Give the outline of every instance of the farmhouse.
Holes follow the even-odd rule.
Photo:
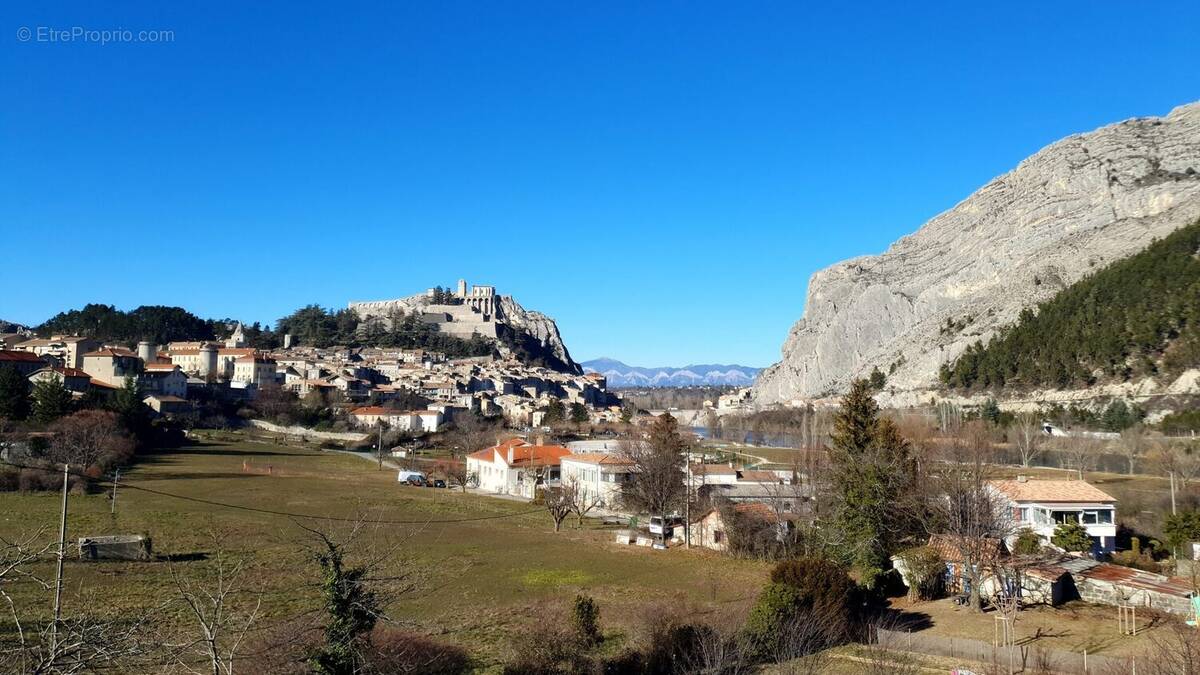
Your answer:
[[[480,489],[498,494],[517,495],[532,498],[538,486],[557,482],[560,478],[560,462],[563,457],[571,454],[567,448],[553,445],[531,445],[521,438],[513,438],[499,444],[468,455],[466,460],[468,473],[477,479]]]

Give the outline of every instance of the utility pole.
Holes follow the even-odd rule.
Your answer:
[[[1176,515],[1176,498],[1175,489],[1174,470],[1169,473],[1170,477],[1170,483],[1171,501],[1172,515]]]
[[[382,419],[378,425],[377,457],[378,459],[378,470],[382,470],[383,466],[382,438],[383,426]]]
[[[64,464],[60,526],[59,549],[58,554],[54,606],[53,611],[54,617],[51,629],[51,644],[50,653],[52,662],[57,658],[57,634],[61,616],[61,597],[63,582],[63,570],[65,554],[66,536],[66,524],[68,501],[68,486],[69,464]]]
[[[115,515],[115,506],[117,499],[117,494],[120,472],[119,468],[117,468],[114,476],[112,498],[110,508],[110,514]]]
[[[691,524],[690,513],[690,507],[692,491],[691,464],[690,449],[685,454],[686,479],[685,488],[685,520],[684,524],[685,530],[685,549],[690,549],[690,528]]]

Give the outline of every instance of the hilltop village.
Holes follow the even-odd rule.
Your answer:
[[[617,421],[621,415],[620,398],[607,391],[604,375],[566,372],[523,362],[500,343],[493,355],[452,358],[436,350],[355,346],[316,347],[293,344],[292,335],[284,335],[282,348],[257,349],[248,345],[245,327],[238,322],[224,340],[170,342],[161,346],[145,339],[134,344],[117,344],[82,336],[56,335],[44,338],[15,333],[0,335],[0,363],[15,367],[32,382],[57,378],[76,396],[110,396],[130,382],[157,415],[178,415],[190,412],[197,400],[252,402],[264,392],[277,389],[294,393],[300,399],[313,396],[342,404],[356,424],[373,426],[383,420],[392,427],[414,432],[433,432],[462,412],[500,419],[512,427],[540,426],[549,410],[562,409],[576,421],[597,424]],[[477,335],[494,341],[505,327],[499,298],[492,286],[468,286],[460,280],[457,291],[430,289],[422,297],[350,305],[364,319],[392,320],[404,308],[437,331],[462,339]],[[426,401],[420,409],[399,408],[414,401]],[[373,324],[365,323],[360,328],[368,331]]]

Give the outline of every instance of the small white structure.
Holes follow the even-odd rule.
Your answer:
[[[1013,521],[1014,529],[1030,529],[1048,542],[1058,525],[1070,522],[1082,524],[1093,541],[1093,553],[1106,553],[1114,551],[1116,532],[1116,499],[1085,481],[1067,480],[1032,480],[1020,475],[1016,480],[991,481],[988,485],[1005,499]],[[1014,534],[1008,543],[1015,541]]]

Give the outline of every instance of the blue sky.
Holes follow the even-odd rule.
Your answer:
[[[1045,145],[1063,136],[1134,116],[1157,115],[1200,97],[1195,55],[1200,4],[1004,3],[989,9],[956,2],[911,9],[892,3],[807,7],[800,3],[614,2],[478,3],[152,3],[12,2],[0,9],[4,34],[0,39],[0,225],[2,244],[0,318],[33,324],[86,302],[181,305],[202,315],[271,321],[308,302],[340,307],[350,300],[396,297],[462,278],[488,284],[555,318],[576,359],[608,356],[645,366],[711,362],[770,364],[802,308],[811,272],[847,257],[876,252]],[[49,41],[49,30],[131,30],[135,42]],[[136,42],[142,30],[173,30],[171,42]]]

